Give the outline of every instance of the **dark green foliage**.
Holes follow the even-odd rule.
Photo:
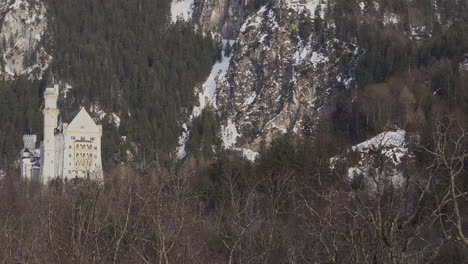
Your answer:
[[[136,0],[98,1],[48,0],[49,14],[54,20],[51,27],[51,34],[54,62],[52,69],[57,76],[73,85],[72,96],[64,103],[72,109],[82,105],[101,105],[105,111],[118,113],[122,121],[119,131],[115,131],[110,128],[103,131],[114,135],[104,135],[105,142],[114,145],[106,147],[110,153],[118,149],[118,133],[122,134],[139,145],[139,159],[146,159],[168,158],[168,153],[175,148],[180,128],[180,122],[190,110],[193,104],[193,87],[205,79],[214,60],[215,48],[212,39],[194,31],[192,26],[179,22],[174,25],[168,25],[169,0]]]
[[[356,71],[357,82],[361,88],[368,84],[383,82],[396,73],[408,67],[410,62],[409,59],[411,55],[411,48],[404,41],[393,34],[383,34],[380,32],[380,28],[372,25],[365,25],[360,27],[358,33],[358,46],[364,50],[365,54],[360,59]]]
[[[435,61],[444,58],[446,58],[457,61],[465,54],[468,53],[468,36],[466,33],[468,29],[468,23],[461,23],[454,25],[444,32],[437,35],[427,41],[418,49],[417,58],[418,65],[421,66],[431,64]]]
[[[190,131],[191,132],[188,140],[186,144],[186,150],[188,155],[192,155],[196,157],[200,157],[206,159],[212,159],[215,153],[214,152],[219,146],[219,133],[220,127],[219,122],[215,113],[211,108],[205,108],[200,116],[193,119]]]
[[[32,129],[35,134],[42,135],[42,114],[40,111],[41,100],[39,87],[42,87],[39,82],[32,82],[22,77],[14,81],[7,81],[0,82],[0,124],[2,124],[0,130],[0,168],[7,168],[19,157],[19,153],[23,146],[22,135],[25,130]]]

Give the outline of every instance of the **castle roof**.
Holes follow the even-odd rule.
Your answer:
[[[84,107],[83,107],[78,110],[79,111],[72,112],[69,116],[66,121],[67,124],[68,122],[67,130],[71,131],[75,130],[76,131],[85,130],[88,132],[92,132],[101,133],[101,126],[98,126],[94,120],[91,117]]]
[[[71,123],[81,110],[82,109],[78,109],[78,110],[72,112],[65,118],[65,122],[67,123]]]
[[[32,129],[27,129],[24,131],[24,135],[34,135],[34,133]]]

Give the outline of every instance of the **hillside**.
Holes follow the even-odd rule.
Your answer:
[[[0,258],[5,263],[379,263],[463,263],[468,257],[468,2],[451,0],[79,0],[6,0],[0,2]],[[20,180],[18,164],[22,132],[31,129],[42,139],[43,90],[54,81],[60,85],[60,120],[83,105],[103,128],[102,151],[105,184],[86,179],[50,182],[47,186]]]

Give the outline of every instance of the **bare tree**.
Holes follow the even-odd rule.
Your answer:
[[[437,178],[439,184],[432,186],[433,190],[436,195],[436,209],[434,213],[437,215],[440,225],[444,229],[444,234],[447,238],[454,239],[461,242],[468,248],[468,234],[466,218],[468,216],[466,211],[463,211],[464,205],[466,205],[468,200],[467,177],[468,179],[468,129],[453,117],[447,117],[437,122],[433,136],[433,148],[423,147],[426,152],[430,155],[432,162],[429,167],[431,175]],[[437,190],[437,188],[442,188],[442,190]]]

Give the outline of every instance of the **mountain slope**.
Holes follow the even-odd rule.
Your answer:
[[[301,133],[312,128],[321,117],[337,118],[343,106],[337,102],[337,98],[358,93],[368,85],[375,83],[383,83],[408,69],[422,67],[432,67],[427,57],[442,56],[435,60],[448,55],[427,54],[425,50],[447,32],[454,32],[453,25],[466,26],[466,3],[452,5],[438,1],[321,1],[317,0],[295,1],[265,1],[258,10],[252,13],[246,3],[195,1],[192,22],[200,29],[224,38],[229,37],[235,45],[223,47],[230,53],[229,69],[216,78],[216,97],[206,98],[218,114],[222,126],[219,134],[225,147],[242,151],[251,159],[264,143],[268,145],[275,136],[284,133]],[[457,63],[467,51],[466,40],[459,34],[460,49],[453,52],[450,58]],[[345,127],[350,120],[336,120],[338,129]],[[231,14],[250,14],[232,21]],[[214,14],[205,20],[199,13]],[[351,97],[343,101],[345,105],[352,104]],[[351,138],[365,136],[356,134]]]

